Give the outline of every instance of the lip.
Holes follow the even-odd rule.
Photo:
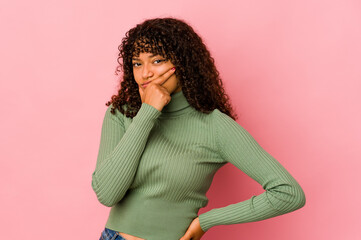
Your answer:
[[[148,85],[148,83],[152,82],[150,81],[146,82],[141,85],[144,87]]]

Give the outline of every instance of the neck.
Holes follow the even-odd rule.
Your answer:
[[[191,110],[191,107],[187,100],[183,94],[183,91],[181,90],[182,91],[174,92],[169,96],[171,96],[171,100],[168,104],[163,107],[161,116],[176,116],[181,115]]]

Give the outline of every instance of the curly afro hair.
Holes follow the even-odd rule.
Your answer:
[[[118,48],[119,52],[117,60],[119,64],[116,69],[116,73],[123,71],[123,78],[120,84],[120,88],[117,95],[112,95],[111,100],[106,103],[106,107],[112,104],[111,114],[115,114],[115,108],[128,117],[132,118],[136,115],[142,104],[139,92],[138,85],[134,79],[133,72],[132,58],[139,55],[142,52],[157,54],[170,60],[177,70],[175,73],[178,78],[184,95],[191,106],[197,110],[206,113],[210,113],[213,109],[218,109],[236,121],[237,116],[234,112],[230,103],[229,98],[224,89],[223,84],[218,71],[215,66],[214,60],[202,40],[188,24],[183,20],[172,18],[156,18],[149,19],[129,30],[126,34]],[[124,104],[125,109],[121,108]]]

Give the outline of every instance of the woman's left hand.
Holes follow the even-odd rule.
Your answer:
[[[199,219],[198,217],[194,219],[188,228],[185,234],[180,240],[200,240],[201,238],[205,233],[200,226]]]

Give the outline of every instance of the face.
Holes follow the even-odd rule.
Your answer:
[[[170,61],[159,55],[154,55],[151,53],[147,53],[141,52],[138,57],[134,57],[132,61],[133,67],[133,73],[135,80],[140,87],[144,90],[148,85],[142,85],[143,83],[154,80],[175,66]],[[174,92],[178,92],[181,90],[181,86],[179,85],[179,81],[175,73],[170,77],[161,85],[166,88],[170,95]]]

